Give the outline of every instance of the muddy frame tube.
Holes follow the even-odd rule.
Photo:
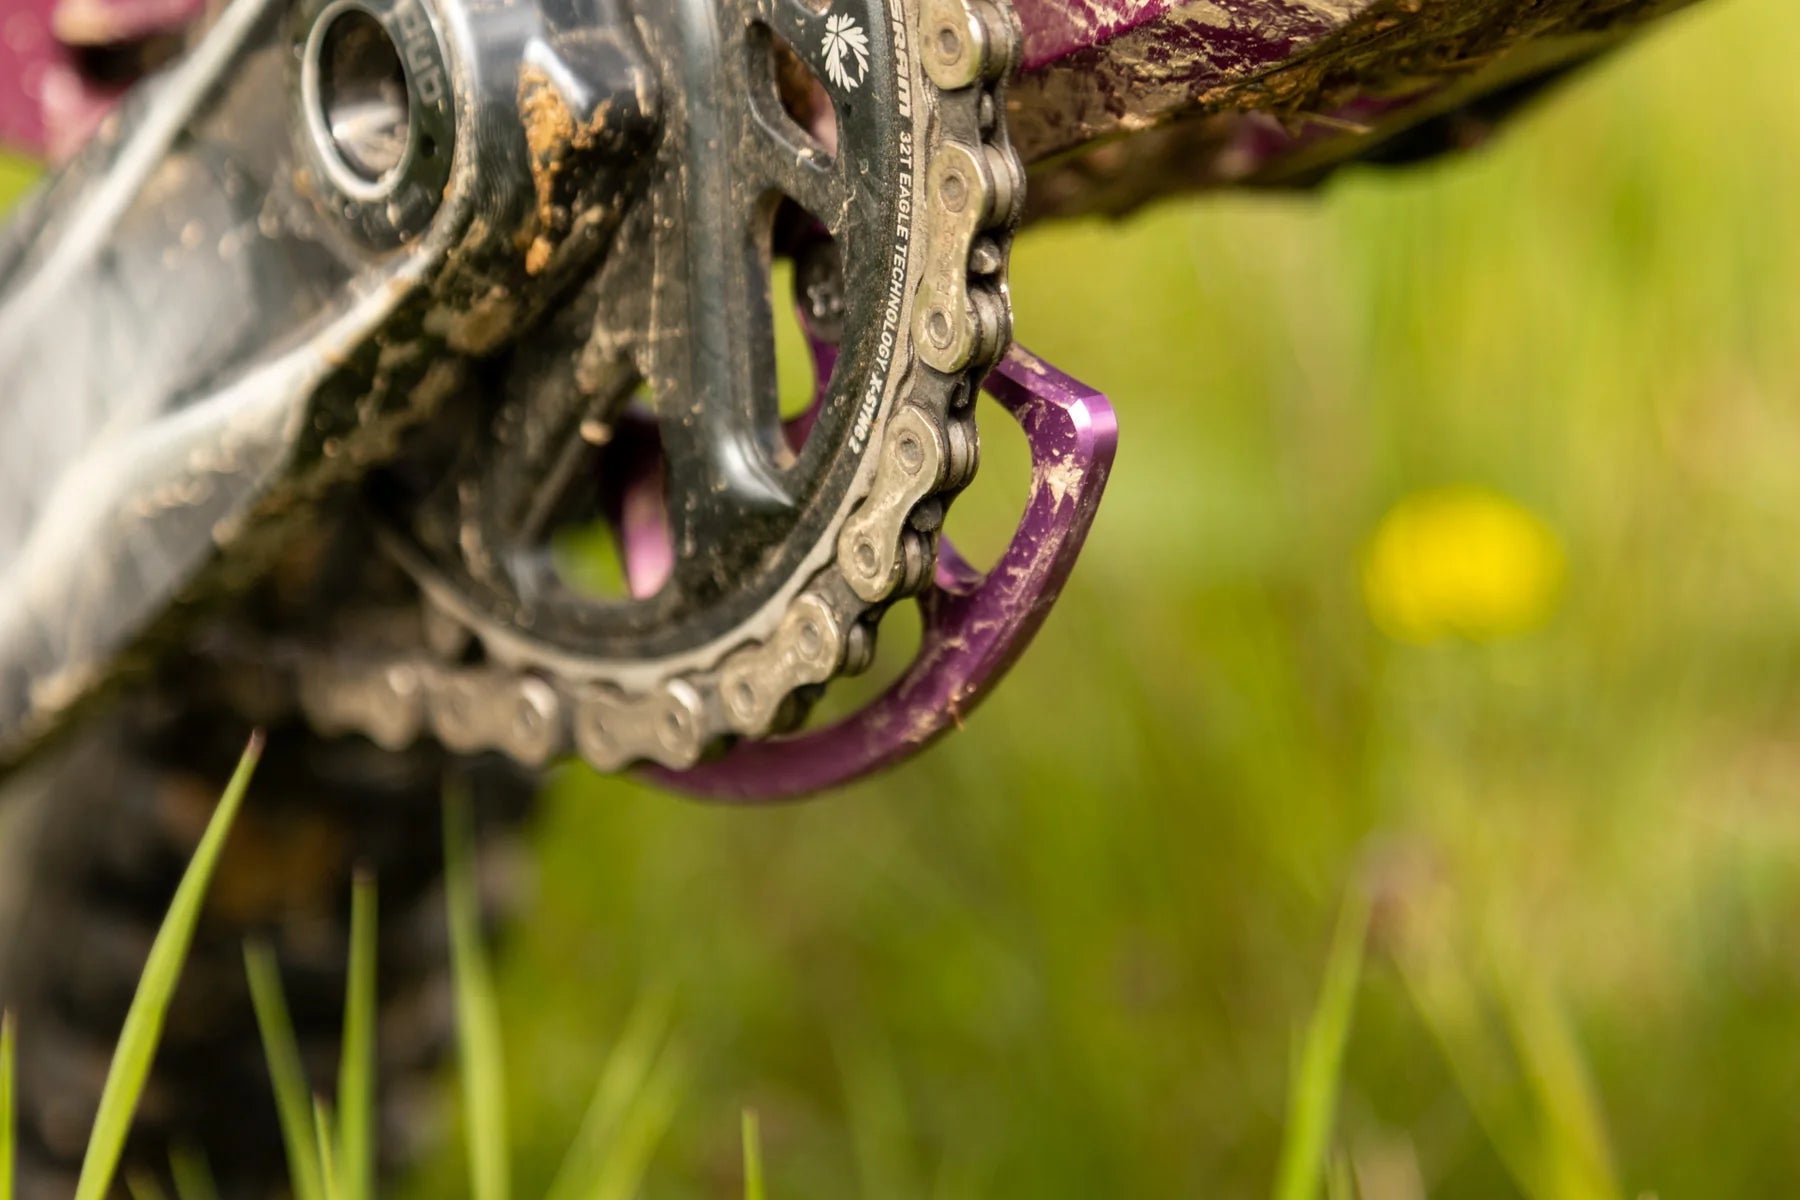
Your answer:
[[[1692,0],[1215,0],[1013,0],[1025,34],[1025,59],[1009,103],[1012,134],[1027,161],[1036,163],[1033,216],[1122,211],[1169,192],[1229,186],[1288,186],[1314,182],[1342,163],[1363,160],[1410,160],[1471,145],[1540,87]],[[106,44],[138,44],[199,17],[204,0],[94,0],[79,7],[84,20],[72,24],[55,0],[0,0],[23,35],[0,41],[0,143],[38,155],[70,147],[107,106],[106,88],[81,82],[77,54]],[[44,100],[54,92],[63,108],[46,113]]]
[[[1518,105],[1570,70],[1620,44],[1644,26],[1687,6],[1692,0],[1115,0],[1013,0],[1026,32],[1026,60],[1011,93],[1011,131],[1028,162],[1034,162],[1032,214],[1038,217],[1098,211],[1119,213],[1171,192],[1231,186],[1294,186],[1315,183],[1340,164],[1357,161],[1411,161],[1475,144]]]

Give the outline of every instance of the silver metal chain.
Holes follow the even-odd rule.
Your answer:
[[[907,278],[918,277],[910,327],[896,330],[889,386],[861,437],[878,428],[881,436],[816,565],[772,620],[750,621],[705,653],[684,655],[666,669],[584,663],[540,647],[468,610],[418,562],[406,564],[426,595],[427,643],[458,651],[472,635],[485,651],[483,666],[459,665],[454,655],[415,650],[307,653],[289,664],[300,708],[321,733],[360,733],[391,749],[431,735],[456,752],[497,751],[526,765],[541,765],[573,752],[598,769],[612,772],[638,761],[687,768],[723,737],[769,737],[790,721],[795,694],[865,668],[873,656],[872,622],[886,605],[930,582],[944,507],[973,478],[979,453],[973,417],[974,393],[1011,338],[1006,262],[1023,197],[1023,168],[1006,135],[1003,89],[1021,54],[1021,29],[1006,0],[896,0],[896,54],[910,56],[929,96],[914,96],[918,152]],[[920,388],[915,373],[929,370],[949,379],[949,387]]]

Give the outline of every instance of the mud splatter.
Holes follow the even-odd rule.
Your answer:
[[[528,64],[520,72],[518,100],[528,150],[536,202],[529,244],[525,251],[525,265],[528,275],[537,276],[549,267],[556,250],[580,220],[573,198],[578,190],[580,171],[572,169],[576,158],[599,145],[607,133],[613,110],[611,102],[601,102],[587,120],[578,120],[560,89],[543,69]]]
[[[432,310],[424,320],[424,330],[442,339],[451,349],[463,354],[479,357],[498,349],[512,332],[519,318],[519,302],[504,288],[495,286],[463,310],[440,308]]]
[[[1040,467],[1039,476],[1042,486],[1049,490],[1056,508],[1060,508],[1067,496],[1080,490],[1086,473],[1070,456]]]

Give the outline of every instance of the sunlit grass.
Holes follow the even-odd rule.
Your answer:
[[[37,164],[0,150],[0,210],[4,210],[18,200],[38,177],[40,170]]]
[[[760,1124],[753,1110],[746,1109],[743,1114],[741,1135],[743,1148],[744,1200],[767,1200],[762,1155]]]
[[[1360,985],[1369,921],[1368,901],[1359,889],[1351,888],[1333,940],[1318,1003],[1299,1040],[1287,1110],[1284,1139],[1273,1191],[1274,1200],[1314,1200],[1325,1186],[1345,1055]]]
[[[16,1180],[16,1059],[17,1055],[16,1024],[11,1014],[0,1014],[0,1200],[14,1200]]]
[[[372,1200],[375,1194],[376,990],[378,904],[375,880],[359,877],[352,892],[350,955],[335,1121],[329,1105],[309,1087],[282,987],[277,960],[271,948],[257,943],[246,947],[246,969],[286,1151],[289,1175],[295,1200]],[[183,1189],[180,1200],[197,1200]]]
[[[246,966],[286,1145],[291,1184],[296,1200],[372,1200],[377,1194],[375,1130],[378,918],[375,880],[359,878],[353,896],[349,979],[336,1109],[308,1085],[273,952],[258,944],[246,948]],[[467,800],[457,795],[448,802],[445,829],[447,916],[451,932],[459,1054],[457,1082],[462,1101],[467,1164],[458,1186],[479,1200],[508,1193],[512,1156],[502,1064],[505,1025],[494,1003],[491,968],[484,948],[473,862],[473,833]],[[646,999],[607,1058],[579,1135],[568,1150],[546,1200],[628,1200],[639,1193],[647,1168],[672,1119],[685,1076],[680,1057],[670,1046],[667,999]],[[183,1189],[179,1200],[202,1200]]]
[[[1013,271],[1022,340],[1115,396],[1124,428],[1120,460],[1087,558],[1031,657],[966,731],[914,767],[825,804],[768,814],[700,809],[574,771],[558,782],[542,837],[542,896],[496,979],[458,1007],[500,1024],[464,1057],[506,1065],[506,1146],[482,1151],[474,1175],[561,1200],[628,1194],[648,1178],[670,1200],[758,1187],[765,1143],[783,1198],[1240,1195],[1496,1196],[1783,1195],[1800,1176],[1791,1120],[1800,1065],[1791,933],[1800,916],[1800,349],[1800,106],[1792,101],[1800,17],[1786,0],[1716,0],[1546,104],[1488,152],[1419,173],[1354,172],[1317,198],[1239,197],[1175,204],[1124,223],[1028,232]],[[1448,486],[1508,497],[1545,522],[1565,558],[1558,603],[1492,641],[1405,645],[1385,636],[1363,595],[1363,550],[1397,501]],[[978,486],[950,519],[998,545],[1018,498]],[[1377,880],[1353,986],[1342,923],[1341,897],[1368,872]],[[420,1195],[469,1190],[461,1159],[428,1170]],[[466,1139],[493,1134],[471,1101]]]
[[[546,1195],[547,1200],[625,1200],[641,1186],[651,1155],[667,1131],[676,1099],[685,1084],[686,1070],[680,1055],[669,1046],[670,1006],[667,996],[654,995],[641,1001],[612,1049],[578,1131]]]
[[[209,1165],[203,1155],[190,1149],[176,1149],[171,1156],[171,1173],[175,1193],[179,1200],[219,1200],[219,1190]]]
[[[126,1183],[126,1191],[132,1200],[168,1200],[168,1195],[158,1181],[142,1171],[129,1173]]]
[[[148,956],[115,1050],[79,1174],[75,1200],[104,1200],[111,1190],[137,1105],[146,1085],[167,1014],[199,920],[206,893],[236,815],[243,802],[261,751],[260,736],[246,753],[208,823],[207,829],[179,886]]]
[[[450,802],[445,837],[451,939],[458,1017],[457,1025],[469,1174],[474,1200],[506,1200],[511,1191],[507,1165],[509,1143],[501,1025],[490,969],[482,948],[479,906],[472,873],[472,818],[465,798],[458,796]]]
[[[144,1092],[181,971],[201,917],[205,895],[260,758],[262,743],[259,734],[247,749],[211,817],[155,937],[113,1053],[79,1173],[76,1195],[79,1200],[99,1200],[112,1194],[126,1139]],[[17,1184],[16,1088],[18,1029],[12,1016],[0,1013],[0,1200],[12,1200]],[[134,1173],[126,1185],[134,1200],[161,1200],[162,1188],[153,1178]],[[196,1185],[182,1200],[207,1200],[208,1193],[200,1186],[210,1178],[190,1168],[183,1176]]]
[[[1564,1006],[1556,999],[1543,973],[1532,970],[1528,959],[1509,955],[1470,960],[1452,946],[1414,944],[1402,952],[1403,975],[1423,1023],[1441,1049],[1463,1097],[1520,1193],[1535,1200],[1620,1200],[1623,1194],[1617,1179],[1599,1101]]]
[[[360,875],[354,884],[352,902],[351,954],[339,1075],[338,1124],[336,1132],[338,1195],[343,1200],[371,1200],[375,1193],[376,1147],[376,1069],[378,905],[375,880]]]
[[[326,1182],[312,1107],[312,1093],[306,1077],[291,1019],[281,987],[278,965],[273,951],[266,946],[254,944],[246,948],[247,973],[287,1156],[288,1170],[295,1200],[326,1200]]]
[[[1531,112],[1493,148],[1422,172],[1355,171],[1319,196],[1210,198],[1168,205],[1130,221],[1026,231],[1012,271],[1020,340],[1114,396],[1122,419],[1120,457],[1085,560],[1031,655],[962,733],[891,778],[797,811],[720,813],[572,772],[557,789],[541,840],[542,899],[501,974],[502,1004],[534,1010],[508,1032],[522,1135],[549,1161],[589,1082],[561,1064],[628,1013],[645,979],[671,980],[697,1068],[692,1098],[658,1163],[659,1196],[713,1196],[742,1109],[755,1108],[783,1197],[1269,1195],[1292,1130],[1294,1033],[1318,1008],[1322,957],[1346,889],[1373,857],[1382,876],[1322,1166],[1330,1194],[1500,1196],[1557,1185],[1588,1195],[1775,1195],[1800,1181],[1800,1150],[1789,1135],[1800,1048],[1786,1033],[1799,1002],[1788,931],[1800,915],[1800,269],[1800,106],[1792,101],[1800,15],[1786,0],[1711,0]],[[1411,645],[1387,637],[1364,602],[1363,552],[1402,498],[1447,487],[1510,498],[1554,535],[1564,562],[1554,602],[1502,637]],[[1395,923],[1438,923],[1480,1021],[1457,1019],[1396,958]],[[1019,498],[978,483],[948,522],[997,544]]]

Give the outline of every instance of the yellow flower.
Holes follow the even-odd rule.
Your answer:
[[[1566,560],[1559,538],[1541,519],[1508,497],[1472,487],[1452,487],[1408,495],[1381,520],[1365,551],[1362,574],[1365,603],[1382,631],[1399,640],[1424,644],[1452,636],[1483,640],[1535,629],[1549,617],[1561,590]]]

